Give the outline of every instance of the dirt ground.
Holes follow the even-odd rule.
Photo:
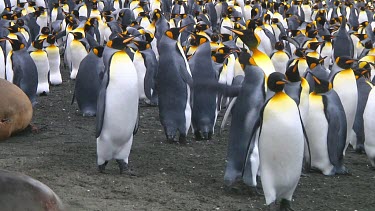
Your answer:
[[[79,112],[77,104],[70,105],[74,81],[68,80],[68,74],[64,71],[63,76],[64,80],[61,86],[51,87],[51,92],[49,96],[38,98],[38,103],[34,111],[33,124],[40,128],[39,134],[23,133],[13,137],[1,143],[0,166],[5,169],[22,172],[35,178],[46,184],[54,190],[71,210],[231,210],[267,210],[264,197],[256,195],[245,189],[228,191],[223,186],[223,177],[225,165],[228,129],[221,135],[216,134],[211,141],[196,141],[189,135],[189,144],[185,146],[167,143],[159,121],[157,108],[142,106],[140,110],[141,117],[139,130],[135,138],[130,157],[130,165],[139,176],[119,175],[117,164],[113,161],[108,164],[106,174],[97,173],[96,160],[95,117],[82,117]],[[301,179],[294,196],[293,206],[295,210],[375,210],[375,171],[370,169],[367,157],[363,154],[359,155],[349,150],[346,157],[346,164],[352,174],[348,176],[335,176],[329,177],[316,173],[312,173]],[[217,123],[221,123],[220,116]]]

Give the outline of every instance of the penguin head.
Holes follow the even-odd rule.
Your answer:
[[[18,26],[22,27],[26,24],[25,23],[23,19],[17,19],[15,26],[16,25],[20,25]]]
[[[309,38],[315,38],[318,34],[318,30],[312,30],[314,29],[310,30],[306,32],[306,36]]]
[[[369,40],[365,42],[364,47],[367,49],[372,49],[373,47],[372,41],[370,40]]]
[[[116,49],[121,50],[125,49],[128,43],[129,44],[135,37],[133,36],[119,36],[113,39],[108,41],[107,44],[108,47]]]
[[[267,85],[270,90],[276,93],[279,92],[280,92],[283,90],[286,83],[289,83],[289,81],[287,80],[285,75],[279,72],[274,72],[270,74],[267,81]]]
[[[307,73],[312,75],[312,77],[314,81],[315,86],[314,87],[314,92],[317,93],[325,93],[332,89],[332,85],[329,81],[329,77],[328,73],[327,73],[323,71],[313,72],[315,71],[308,71]]]
[[[32,46],[37,49],[43,49],[43,44],[45,39],[39,39],[41,40],[36,40],[32,42]]]
[[[299,61],[298,61],[293,65],[292,65],[289,67],[287,69],[285,73],[287,79],[291,82],[297,82],[301,81],[301,79],[298,69],[298,65]]]
[[[13,25],[8,27],[7,29],[8,29],[10,33],[16,33],[20,31],[19,25],[15,24]]]
[[[50,31],[49,27],[44,27],[41,29],[41,33],[44,35],[46,35],[50,34]]]
[[[370,63],[364,61],[360,61],[362,62],[359,62],[357,67],[354,70],[354,72],[357,80],[358,79],[361,77],[364,77],[369,80],[371,79],[371,68]]]
[[[93,53],[100,58],[103,56],[104,47],[102,46],[95,46],[97,47],[93,47],[92,50]]]
[[[55,2],[57,3],[53,3],[53,8],[57,8],[55,9],[59,8],[60,4],[59,6],[59,3]]]
[[[228,34],[220,34],[221,40],[221,42],[225,42],[233,40],[233,39],[232,35]]]
[[[159,19],[160,19],[162,15],[160,10],[158,9],[154,9],[152,17],[152,21],[156,21],[155,22]]]
[[[209,40],[204,36],[196,34],[191,34],[191,42],[193,42],[193,45],[198,46],[202,44],[203,44]]]
[[[219,63],[221,64],[225,62],[228,56],[227,54],[223,54],[217,53],[211,56],[212,61],[217,62],[215,63]]]
[[[305,53],[306,49],[302,48],[296,48],[295,53],[294,51],[294,55],[300,58],[303,58],[307,55]]]
[[[242,69],[246,69],[244,68],[248,65],[258,66],[257,65],[254,60],[249,53],[245,51],[242,51],[239,53],[238,60],[242,68]]]
[[[253,49],[258,47],[260,43],[260,38],[257,34],[256,35],[252,29],[233,29],[225,26],[225,28],[229,29],[230,30],[236,34],[243,42],[243,43],[249,47],[249,49]]]
[[[290,30],[292,38],[293,37],[297,36],[302,33],[301,32],[300,30]]]
[[[312,70],[319,65],[323,63],[321,62],[324,62],[324,58],[320,59],[318,59],[314,57],[306,56],[306,61],[310,70]]]
[[[171,28],[167,30],[166,29],[165,35],[171,39],[176,40],[177,40],[180,34],[181,33],[189,26],[187,25],[183,27],[173,28]]]
[[[70,32],[73,34],[74,38],[74,39],[79,40],[84,38],[82,33],[80,32]]]
[[[5,38],[1,39],[0,40],[1,41],[8,40],[10,43],[12,47],[12,50],[15,51],[21,50],[25,48],[25,44],[18,40],[19,39],[14,39]]]
[[[17,4],[17,7],[22,8],[24,8],[26,2],[21,2]]]
[[[151,48],[151,46],[147,41],[143,41],[137,40],[138,41],[134,41],[134,43],[138,49],[140,51],[141,51]]]
[[[322,44],[324,43],[322,42],[312,42],[308,43],[307,47],[312,50],[315,51],[316,51],[317,48]]]
[[[333,38],[333,36],[331,35],[323,35],[321,36],[323,40],[327,42],[331,42]]]
[[[366,34],[362,34],[354,33],[355,36],[359,38],[360,41],[362,41],[368,38],[368,35]]]
[[[341,56],[340,58],[340,56],[335,59],[335,63],[341,68],[343,69],[347,69],[351,68],[353,63],[357,61],[357,60],[352,58],[348,56]]]
[[[281,41],[279,41],[275,43],[275,49],[278,50],[282,50],[280,51],[284,50],[284,43]]]
[[[51,44],[55,44],[56,40],[56,36],[54,35],[48,35],[46,39],[47,43]]]

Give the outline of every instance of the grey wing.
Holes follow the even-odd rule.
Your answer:
[[[153,51],[151,49],[150,51],[144,52],[142,52],[142,55],[145,61],[146,70],[146,74],[144,80],[144,88],[145,94],[148,99],[151,99],[152,97],[151,90],[155,90],[155,78],[158,66],[157,60],[155,55]]]
[[[97,104],[96,123],[96,138],[98,138],[100,136],[103,125],[104,119],[105,107],[106,95],[106,91],[109,81],[109,70],[105,72],[101,85],[98,96]]]
[[[323,95],[324,110],[327,120],[328,124],[327,145],[330,162],[336,167],[339,166],[343,158],[343,152],[345,148],[346,140],[346,136],[347,124],[344,109],[337,93],[333,90],[327,95],[329,96]]]

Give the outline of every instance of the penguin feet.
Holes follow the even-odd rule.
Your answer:
[[[276,203],[277,202],[275,202],[271,203],[268,207],[269,209],[267,210],[272,211],[278,211],[278,207]]]
[[[341,175],[351,175],[351,173],[349,171],[345,166],[342,166],[336,169],[336,174]]]
[[[40,93],[39,96],[47,96],[49,94],[45,91],[44,91]]]
[[[356,149],[355,147],[355,152],[361,154],[365,153],[364,145],[362,144],[357,144]]]
[[[173,135],[167,135],[166,140],[167,143],[171,144],[177,142],[175,140],[175,136]]]
[[[120,174],[125,174],[131,176],[136,176],[136,174],[130,169],[128,165],[124,160],[120,159],[116,159],[116,161],[118,164],[120,170]]]
[[[283,199],[282,199],[280,203],[280,211],[294,211],[291,207],[290,203],[291,204],[289,200]]]
[[[98,169],[100,173],[105,173],[105,168],[108,163],[108,161],[105,161],[102,165],[98,165]]]
[[[187,139],[185,135],[180,135],[179,138],[179,143],[183,145],[186,145],[187,143]]]
[[[92,111],[85,111],[87,112],[83,112],[82,115],[84,117],[92,117],[96,116],[96,112]]]

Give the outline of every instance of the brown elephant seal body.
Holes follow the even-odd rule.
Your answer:
[[[30,124],[32,118],[33,112],[32,104],[27,96],[20,88],[13,84],[3,79],[0,79],[0,140],[4,140],[11,136],[11,135],[24,129]]]
[[[2,211],[15,211],[13,210],[22,211],[64,211],[65,209],[60,199],[49,187],[42,183],[30,177],[20,173],[4,170],[0,170],[0,202]]]

